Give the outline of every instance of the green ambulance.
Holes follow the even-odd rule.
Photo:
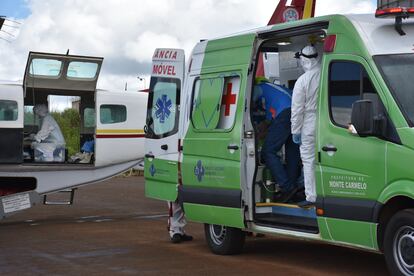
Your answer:
[[[211,250],[217,254],[235,254],[241,252],[246,232],[291,236],[384,253],[390,272],[396,275],[414,275],[414,86],[410,79],[414,77],[414,20],[405,20],[402,25],[395,18],[379,19],[372,15],[332,15],[271,26],[226,37],[201,41],[194,47],[186,67],[183,49],[157,49],[154,54],[147,115],[145,169],[146,197],[181,202],[188,220],[204,223],[206,239]],[[322,69],[319,91],[316,136],[316,177],[317,199],[315,207],[306,209],[299,208],[294,201],[286,204],[276,203],[265,166],[261,163],[257,124],[260,117],[253,108],[252,95],[260,58],[263,60],[265,74],[271,81],[292,88],[302,72],[294,54],[310,43],[314,44],[321,56]],[[399,11],[389,10],[377,11],[378,16]],[[400,10],[399,15],[409,12]]]

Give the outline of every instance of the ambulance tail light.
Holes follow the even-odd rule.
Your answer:
[[[329,35],[325,38],[324,47],[324,52],[326,53],[330,53],[334,51],[336,43],[337,36],[335,35]]]

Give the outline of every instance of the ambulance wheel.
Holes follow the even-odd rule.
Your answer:
[[[223,255],[230,255],[237,254],[241,253],[244,245],[245,237],[245,233],[241,229],[223,226],[219,225],[205,224],[204,227],[206,240],[210,249],[214,254]]]
[[[384,240],[384,251],[385,257],[389,271],[392,275],[414,275],[414,209],[400,211],[393,216],[389,222],[386,228]]]

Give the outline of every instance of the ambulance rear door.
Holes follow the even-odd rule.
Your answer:
[[[149,91],[147,111],[145,151],[145,190],[146,196],[159,199],[175,201],[177,197],[178,171],[179,152],[178,131],[180,107],[180,96],[184,78],[185,57],[184,50],[178,49],[156,49],[153,56],[152,72]]]

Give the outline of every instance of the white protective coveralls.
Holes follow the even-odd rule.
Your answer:
[[[292,135],[300,135],[301,139],[300,152],[303,165],[305,190],[306,200],[309,202],[316,202],[315,171],[315,139],[317,102],[320,78],[320,67],[319,58],[317,57],[308,58],[302,55],[310,56],[318,54],[316,50],[313,46],[306,46],[302,51],[300,57],[301,65],[305,73],[299,77],[294,87],[292,99],[291,116],[291,127]]]
[[[169,209],[168,228],[170,236],[172,239],[174,235],[175,234],[185,235],[184,228],[186,226],[187,222],[185,218],[184,212],[181,207],[177,202],[172,202],[168,201]]]
[[[62,133],[59,126],[53,117],[49,114],[47,106],[43,104],[39,104],[41,105],[36,105],[33,109],[34,114],[38,116],[41,120],[41,125],[40,129],[37,134],[33,136],[34,141],[33,144],[33,148],[35,151],[35,161],[44,161],[48,162],[57,161],[64,162],[64,153],[65,141]],[[54,151],[59,148],[63,148],[63,158],[60,156],[54,157]]]

